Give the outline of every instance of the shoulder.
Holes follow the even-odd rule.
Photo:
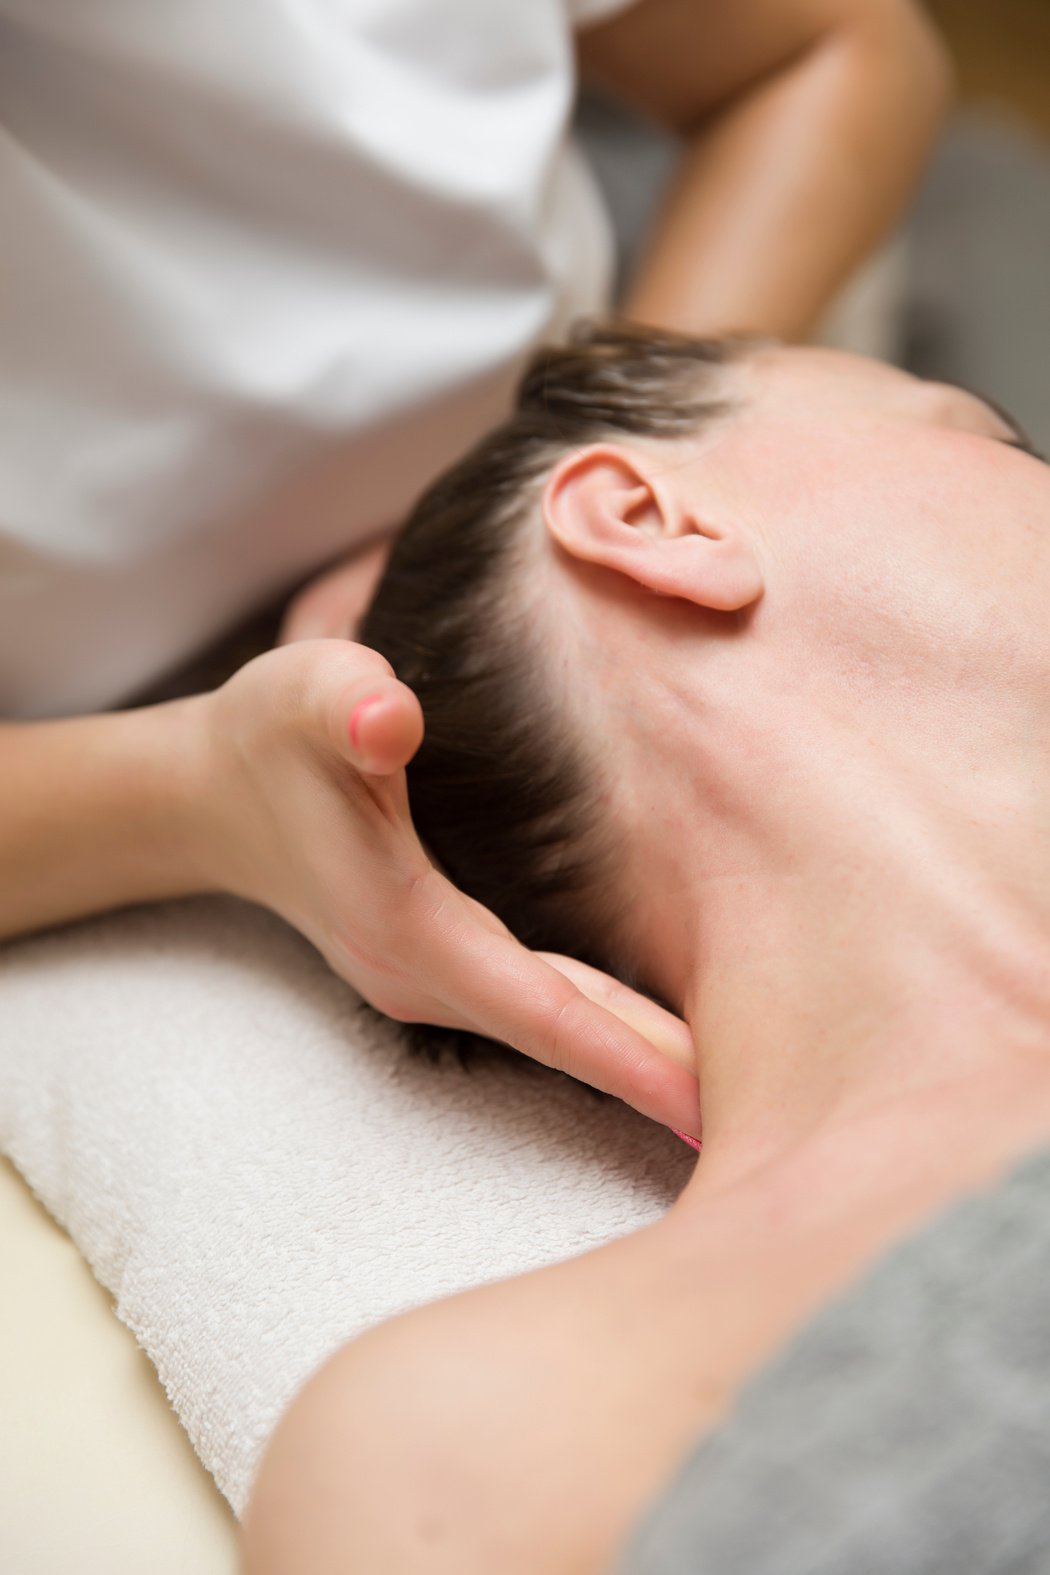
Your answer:
[[[245,1575],[325,1575],[338,1569],[394,1575],[454,1575],[531,1574],[538,1566],[556,1575],[557,1564],[536,1565],[531,1555],[536,1529],[529,1522],[534,1483],[521,1482],[536,1470],[529,1458],[543,1414],[534,1371],[513,1331],[475,1311],[468,1295],[393,1319],[345,1346],[312,1378],[281,1421],[260,1469],[245,1522]]]
[[[284,1418],[264,1459],[245,1521],[245,1575],[324,1575],[336,1569],[399,1575],[536,1575],[577,1575],[603,1569],[667,1466],[658,1419],[639,1414],[635,1401],[656,1391],[641,1341],[634,1361],[616,1319],[605,1319],[588,1258],[460,1295],[391,1320],[344,1347],[307,1385]],[[638,1440],[656,1444],[656,1455],[637,1454]]]

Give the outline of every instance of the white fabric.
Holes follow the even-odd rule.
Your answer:
[[[684,1185],[695,1156],[667,1130],[532,1063],[434,1066],[409,1056],[394,1026],[374,1018],[298,936],[267,914],[230,899],[202,899],[115,916],[0,949],[0,1144],[112,1292],[119,1312],[151,1357],[192,1442],[236,1512],[242,1511],[257,1458],[282,1409],[313,1368],[341,1343],[384,1317],[438,1296],[577,1254],[660,1217]]]
[[[110,705],[185,658],[237,618],[343,549],[395,524],[422,486],[500,414],[527,346],[607,301],[611,268],[610,229],[592,177],[566,134],[573,84],[571,28],[620,10],[626,0],[202,0],[133,6],[122,0],[0,0],[0,221],[4,240],[0,306],[0,716],[55,714]]]

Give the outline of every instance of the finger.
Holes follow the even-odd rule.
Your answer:
[[[565,974],[509,937],[485,932],[471,923],[469,932],[451,936],[455,961],[444,982],[445,997],[475,1031],[507,1043],[541,1063],[563,1071],[621,1099],[652,1119],[695,1135],[700,1129],[698,1084],[695,1073],[654,1047],[638,1030],[583,994]]]
[[[700,1129],[699,1092],[696,1072],[658,1050],[642,1033],[579,991],[564,975],[535,958],[524,990],[496,1010],[502,1037],[528,1055],[619,1098],[646,1116],[675,1128],[698,1134]]]
[[[351,700],[345,723],[346,736],[350,746],[350,757],[360,770],[373,775],[388,775],[403,769],[416,753],[422,741],[424,728],[421,706],[414,693],[398,680],[391,680],[380,687],[372,686],[368,694]]]
[[[305,661],[310,663],[309,691],[311,708],[319,715],[332,747],[360,772],[383,777],[401,771],[420,747],[424,729],[422,711],[416,695],[396,678],[388,662],[379,653],[347,640],[308,642],[299,647]]]
[[[575,959],[552,953],[539,953],[543,959],[571,980],[584,995],[642,1034],[657,1050],[695,1074],[696,1056],[691,1033],[686,1024],[671,1012],[607,974]]]
[[[386,537],[357,549],[334,568],[316,578],[295,596],[285,610],[276,643],[280,646],[309,639],[329,637],[351,638],[373,596],[393,545],[393,537]]]

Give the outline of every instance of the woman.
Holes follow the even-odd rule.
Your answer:
[[[703,1117],[703,1151],[692,1179],[664,1221],[579,1259],[416,1310],[375,1329],[337,1354],[292,1405],[265,1457],[245,1524],[248,1575],[370,1569],[389,1575],[610,1571],[629,1530],[697,1439],[726,1421],[746,1383],[807,1319],[916,1227],[1050,1143],[1050,533],[1050,471],[1006,418],[974,395],[835,353],[597,330],[533,360],[515,414],[418,503],[362,631],[419,690],[429,729],[408,781],[418,825],[461,887],[494,904],[530,943],[577,946],[656,993],[691,1026]],[[970,1369],[972,1454],[1007,1417],[1027,1448],[1005,1456],[1021,1469],[1001,1504],[957,1453],[962,1492],[929,1467],[955,1440],[921,1404],[911,1412],[920,1442],[895,1474],[892,1440],[855,1399],[846,1440],[826,1420],[859,1363],[856,1326],[824,1344],[831,1380],[801,1388],[808,1408],[751,1409],[750,1471],[706,1476],[701,1456],[678,1496],[678,1571],[1045,1568],[1047,1395],[1045,1281],[1005,1276],[980,1364]],[[958,1337],[969,1281],[994,1287],[1024,1225],[1045,1242],[1046,1154],[1025,1219],[1003,1209],[982,1255],[931,1277],[937,1339]],[[820,1563],[795,1562],[785,1541],[753,1534],[768,1510],[795,1534],[815,1517]],[[1006,1396],[988,1381],[1001,1352],[1029,1346]],[[869,1467],[838,1493],[836,1449]],[[886,1355],[866,1393],[901,1389]],[[882,1332],[891,1353],[917,1329],[907,1318]],[[924,1370],[903,1358],[905,1381],[936,1380],[936,1350]],[[775,1438],[780,1472],[754,1469]]]
[[[473,1027],[613,1091],[655,1117],[696,1130],[696,1088],[672,1026],[629,992],[569,968],[571,977],[637,1028],[619,1022],[433,873],[410,826],[400,771],[420,741],[419,706],[376,655],[340,641],[277,651],[211,696],[114,713],[144,686],[347,546],[388,533],[424,479],[491,423],[527,346],[602,299],[610,259],[593,191],[563,135],[575,66],[683,135],[687,153],[628,303],[640,318],[693,330],[730,325],[798,335],[901,209],[946,102],[943,55],[916,7],[904,0],[592,0],[478,7],[461,0],[402,0],[369,9],[226,1],[141,14],[105,0],[84,10],[5,4],[0,65],[5,136],[0,173],[8,263],[2,296],[5,462],[0,484],[0,744],[0,934],[7,937],[118,905],[216,888],[241,893],[282,913],[372,1002],[398,1017]]]

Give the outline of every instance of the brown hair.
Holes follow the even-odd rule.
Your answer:
[[[360,640],[381,652],[421,700],[426,729],[424,743],[407,771],[413,816],[423,841],[456,884],[491,909],[530,948],[566,952],[636,983],[609,893],[617,854],[598,812],[603,762],[592,758],[536,681],[536,647],[510,592],[518,541],[533,512],[543,480],[560,457],[575,448],[628,434],[665,438],[688,437],[729,410],[719,369],[741,349],[739,341],[705,341],[623,325],[586,322],[576,327],[568,343],[535,352],[525,371],[511,416],[426,491],[409,517],[360,632]]]

